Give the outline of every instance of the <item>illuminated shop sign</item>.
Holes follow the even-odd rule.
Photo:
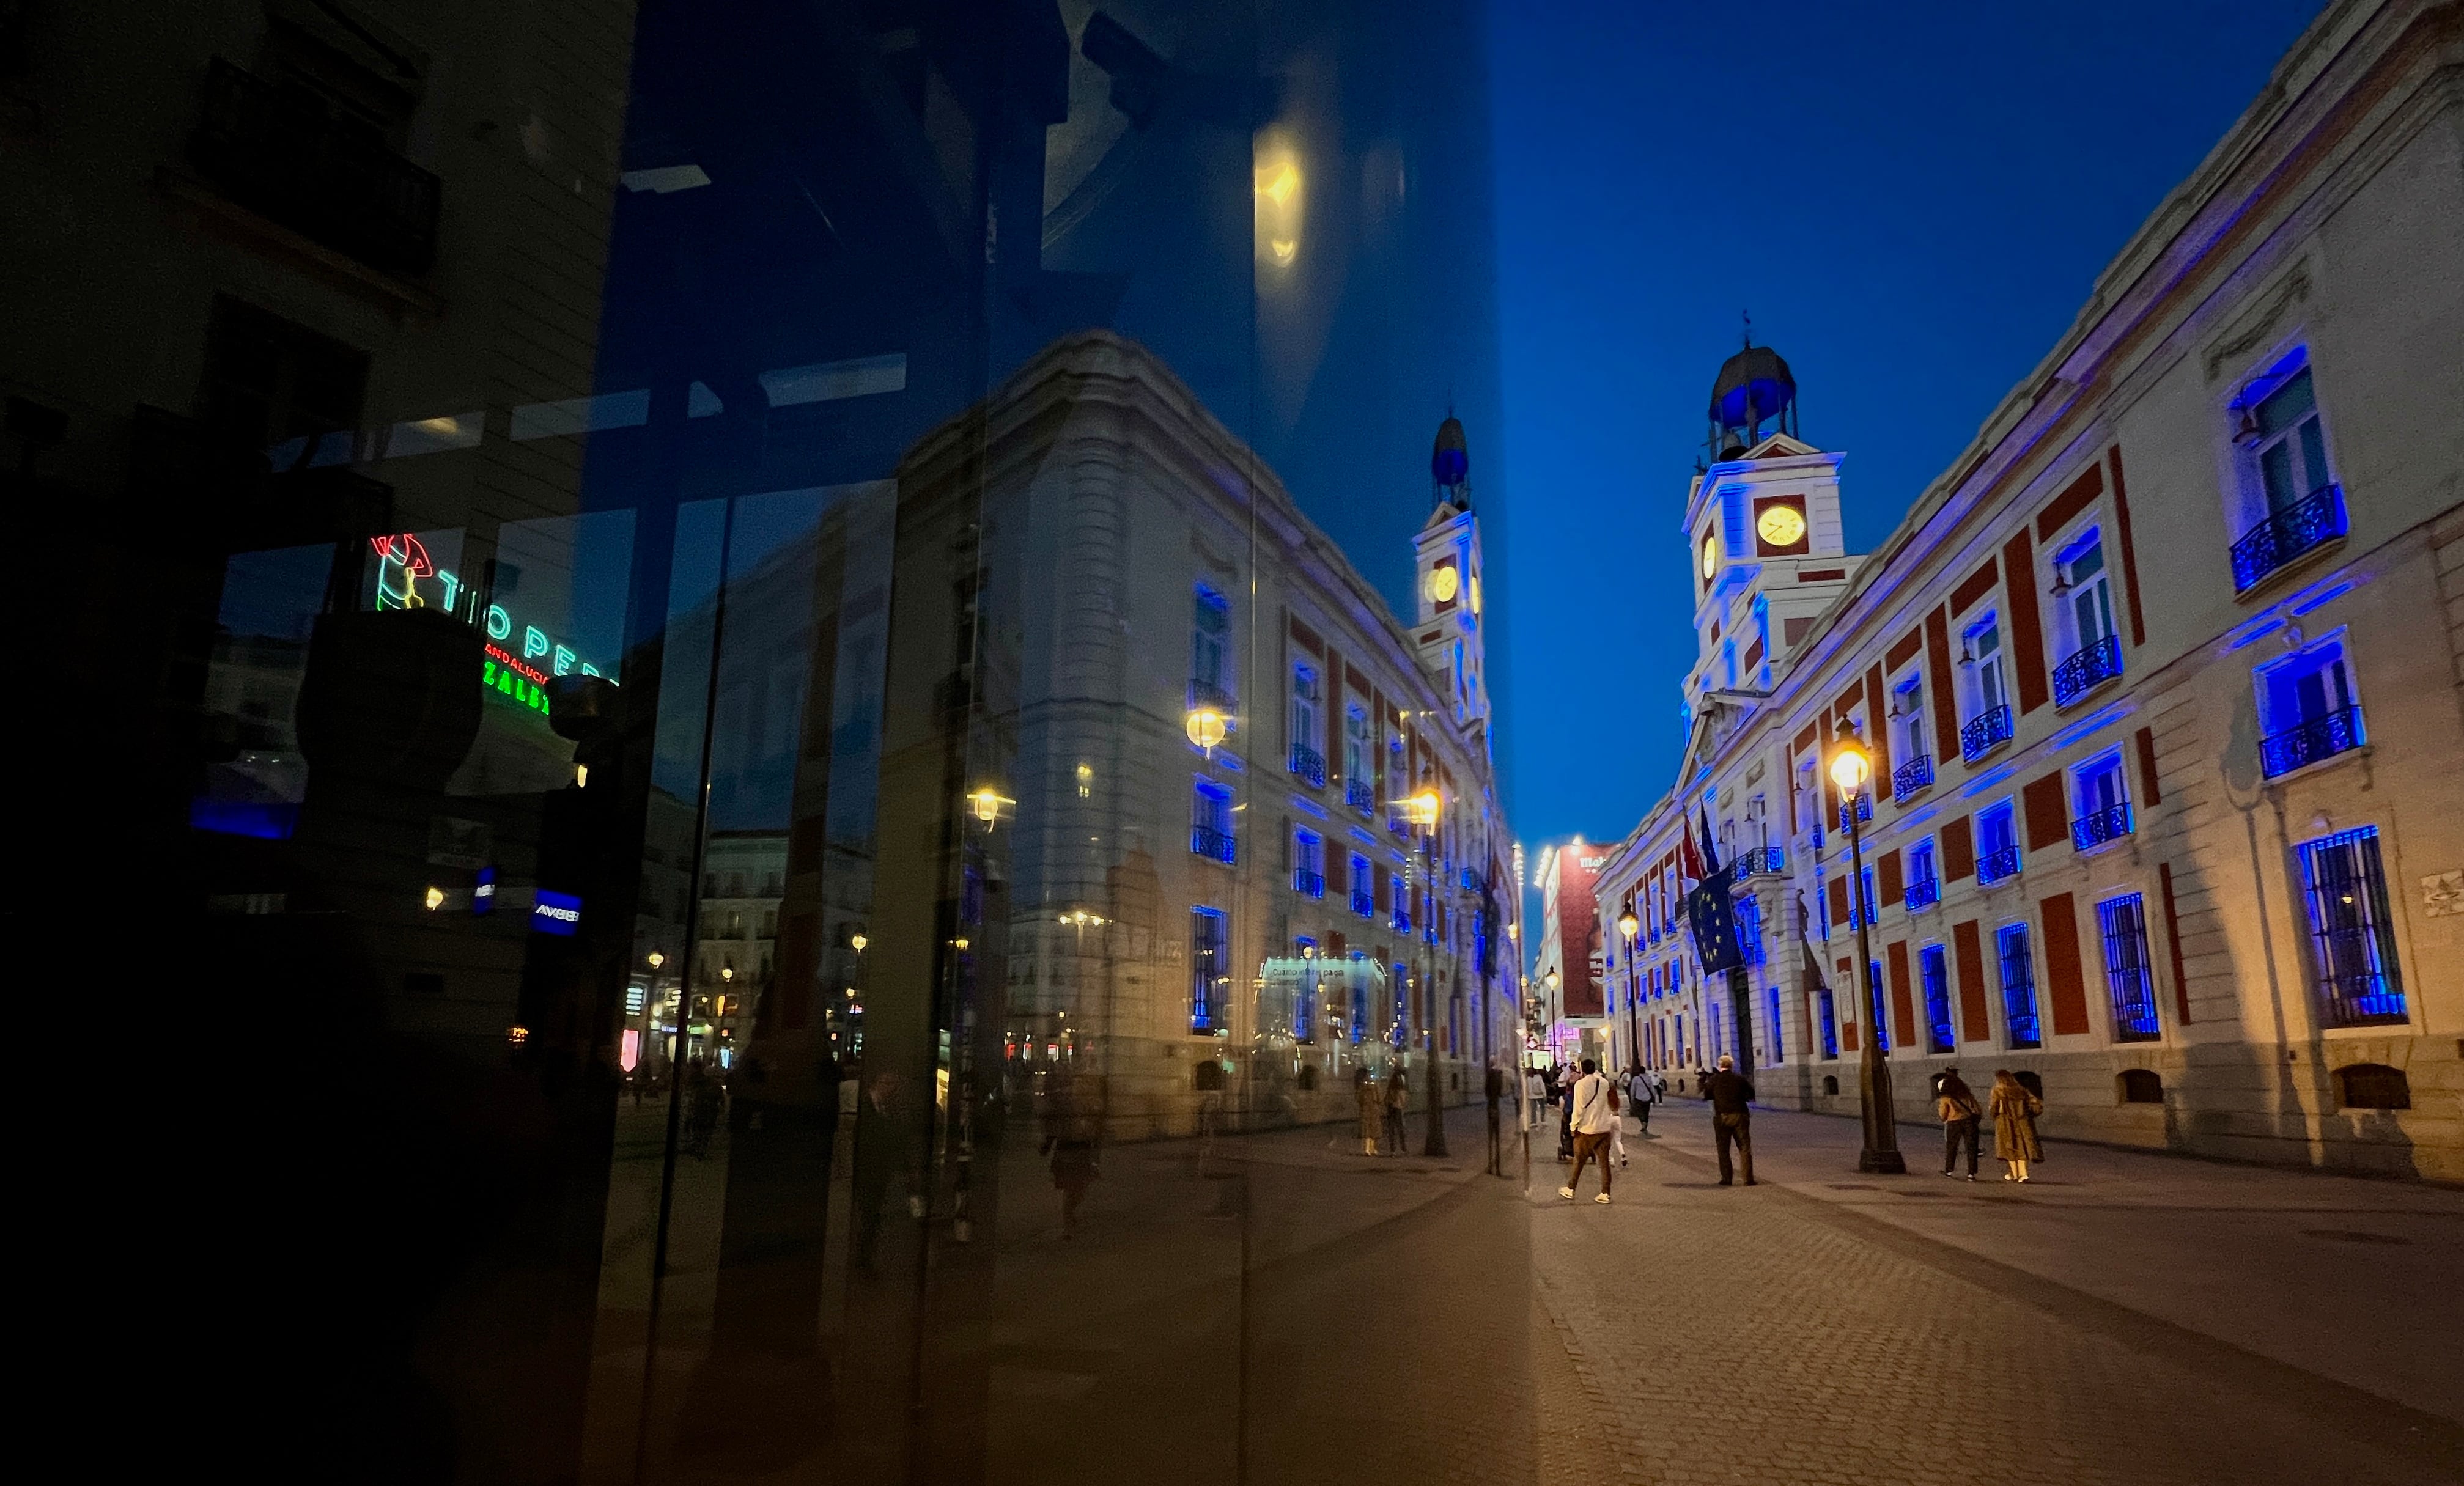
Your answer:
[[[583,658],[553,633],[517,620],[504,604],[493,603],[478,611],[470,589],[453,572],[437,566],[417,534],[404,533],[369,538],[378,561],[374,604],[379,610],[439,607],[451,614],[472,609],[469,617],[485,630],[483,686],[545,715],[551,708],[544,688],[551,678],[572,674],[602,676],[599,666]]]
[[[537,891],[532,919],[532,927],[535,931],[561,936],[572,936],[577,932],[582,909],[582,899],[578,896],[541,888]]]

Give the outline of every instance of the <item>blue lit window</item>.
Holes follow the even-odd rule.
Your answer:
[[[1919,952],[1919,969],[1925,1002],[1928,1050],[1936,1054],[1952,1052],[1954,1044],[1947,955],[1943,947],[1937,944],[1925,946]]]
[[[1409,1032],[1407,973],[1405,965],[1398,963],[1392,966],[1394,994],[1393,1008],[1393,1021],[1390,1031],[1390,1038],[1394,1046],[1400,1048],[1407,1044]]]
[[[2142,895],[2133,893],[2107,900],[2098,905],[2114,1021],[2114,1037],[2121,1041],[2154,1040],[2161,1036],[2152,980],[2147,931]]]
[[[1827,1060],[1837,1060],[1839,1055],[1839,1046],[1835,994],[1827,985],[1817,992],[1819,1028],[1822,1046],[1822,1056]]]
[[[1316,941],[1309,936],[1302,936],[1296,940],[1296,948],[1303,951],[1303,974],[1294,988],[1290,1016],[1291,1033],[1297,1042],[1312,1041],[1314,1004],[1318,994],[1318,976],[1327,963],[1307,952],[1317,949]]]
[[[2132,833],[2132,820],[2121,755],[2117,750],[2081,763],[2074,772],[2075,813],[2073,830],[2075,847],[2083,851],[2123,838]]]
[[[1867,981],[1866,1013],[1873,1025],[1872,1029],[1878,1048],[1887,1054],[1892,1046],[1888,1026],[1888,1015],[1883,994],[1883,967],[1878,959],[1867,962]]]
[[[1734,903],[1736,930],[1743,958],[1749,964],[1762,964],[1765,956],[1758,897],[1751,894],[1738,896]]]
[[[2249,417],[2255,442],[2251,446],[2270,514],[2285,512],[2332,482],[2311,372],[2306,363],[2258,396]]]
[[[2025,924],[2012,924],[1999,929],[1996,937],[1997,963],[2011,1046],[2016,1050],[2041,1046],[2028,928]]]
[[[2299,844],[2309,924],[2327,1022],[2334,1026],[2401,1023],[2409,1017],[2395,949],[2390,909],[2376,826],[2363,826]]]
[[[1350,907],[1355,914],[1365,917],[1373,916],[1375,911],[1373,863],[1364,856],[1354,854],[1350,858],[1349,876]]]
[[[1229,863],[1236,860],[1236,844],[1232,825],[1232,793],[1229,788],[1200,776],[1193,783],[1191,850],[1194,854]]]
[[[1323,838],[1313,832],[1296,827],[1293,834],[1293,869],[1292,884],[1294,890],[1309,898],[1323,898],[1325,890],[1325,851]]]
[[[1221,909],[1200,907],[1191,909],[1191,1023],[1192,1031],[1205,1036],[1226,1029],[1229,987],[1226,918]]]
[[[1983,808],[1977,816],[1977,877],[1980,885],[1989,885],[2014,876],[2020,868],[2021,857],[2015,831],[2015,816],[2012,801],[2005,799]]]
[[[1780,991],[1774,986],[1767,989],[1768,1006],[1768,1017],[1771,1042],[1770,1060],[1774,1066],[1784,1060],[1783,1037],[1780,1011]]]
[[[1365,966],[1353,970],[1350,990],[1350,1040],[1354,1047],[1364,1043],[1369,1017],[1368,978]]]
[[[2272,778],[2361,746],[2366,738],[2345,650],[2343,632],[2338,630],[2257,669],[2255,674],[2260,720],[2262,772]]]
[[[1224,597],[1201,582],[1195,590],[1191,675],[1191,702],[1227,704],[1231,696],[1228,667],[1228,604]]]

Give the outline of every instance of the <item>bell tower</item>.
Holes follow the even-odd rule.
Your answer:
[[[1416,539],[1416,645],[1422,667],[1431,676],[1458,726],[1478,725],[1485,746],[1489,724],[1483,617],[1485,575],[1479,527],[1468,478],[1468,458],[1463,424],[1450,414],[1439,427],[1431,455],[1432,511]]]

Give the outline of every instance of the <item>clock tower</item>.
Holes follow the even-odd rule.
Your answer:
[[[1485,573],[1479,528],[1468,479],[1468,459],[1463,425],[1450,415],[1439,428],[1432,453],[1433,509],[1416,539],[1417,561],[1414,638],[1421,666],[1447,700],[1453,721],[1460,727],[1478,726],[1484,747],[1488,743],[1489,716],[1484,641]]]
[[[1795,382],[1783,358],[1749,341],[1719,369],[1709,404],[1708,464],[1691,481],[1684,518],[1699,659],[1685,685],[1689,716],[1711,693],[1764,693],[1815,618],[1844,587],[1860,560],[1846,554],[1839,504],[1839,453],[1820,450],[1798,435]]]

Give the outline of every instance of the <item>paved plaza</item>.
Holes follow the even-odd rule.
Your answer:
[[[1632,1137],[1613,1207],[1558,1200],[1551,1149],[1536,1141],[1529,1203],[1536,1312],[1533,1364],[1542,1481],[1728,1482],[2451,1482],[2464,1479],[2464,1311],[2453,1279],[2464,1264],[2464,1195],[2450,1191],[2052,1143],[2032,1184],[2004,1184],[1989,1158],[1978,1185],[1943,1179],[1934,1127],[1903,1126],[1907,1176],[1859,1176],[1856,1123],[1817,1115],[1757,1113],[1757,1188],[1718,1188],[1705,1109],[1683,1102],[1661,1107],[1654,1141]]]

